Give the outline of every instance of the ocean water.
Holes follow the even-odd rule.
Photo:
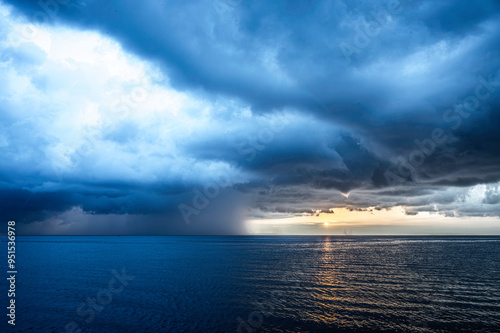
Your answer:
[[[25,236],[17,238],[16,329],[9,327],[4,313],[1,326],[3,332],[284,332],[500,332],[500,237],[353,237],[213,236],[198,237],[164,236],[152,237]],[[3,278],[0,285],[5,310],[7,283]],[[6,258],[6,241],[2,238],[0,253]]]

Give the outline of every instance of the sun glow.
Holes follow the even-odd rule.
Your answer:
[[[472,231],[468,226],[472,221],[482,222],[477,227],[476,234],[490,234],[499,232],[498,219],[494,217],[478,217],[474,218],[446,217],[438,213],[420,212],[416,215],[406,215],[404,207],[397,206],[391,209],[378,210],[369,208],[365,211],[354,211],[344,208],[336,208],[334,213],[323,213],[312,215],[297,216],[263,219],[247,219],[248,232],[252,234],[303,234],[307,235],[320,234],[342,235],[347,234],[374,234],[378,235],[385,234],[468,234]],[[433,226],[439,221],[439,226]],[[337,217],[336,221],[331,219]]]

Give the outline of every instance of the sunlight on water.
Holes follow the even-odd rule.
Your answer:
[[[19,292],[18,296],[19,331],[38,330],[63,332],[66,324],[73,320],[83,332],[197,331],[202,332],[327,332],[335,329],[345,332],[372,331],[448,332],[478,330],[495,333],[500,325],[500,238],[488,237],[207,237],[26,237],[19,238]],[[135,278],[88,322],[89,316],[81,316],[76,310],[88,298],[95,297],[112,279],[111,269],[121,272],[122,268]]]

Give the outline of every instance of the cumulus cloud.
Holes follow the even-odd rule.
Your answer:
[[[173,226],[188,220],[220,219],[218,233],[241,231],[242,208],[255,217],[316,214],[343,207],[353,210],[386,209],[401,205],[409,216],[424,212],[439,212],[446,216],[499,216],[500,149],[499,74],[500,9],[497,3],[383,1],[378,2],[318,1],[159,2],[155,1],[106,3],[84,0],[65,1],[0,2],[0,72],[2,76],[0,116],[0,190],[3,219],[16,219],[37,226],[29,232],[42,232],[45,221],[53,232],[99,233],[99,229],[86,229],[84,220],[109,217],[118,228],[125,215],[141,221],[130,233],[151,232],[202,233],[208,230],[191,223],[191,229],[158,227],[157,220]]]

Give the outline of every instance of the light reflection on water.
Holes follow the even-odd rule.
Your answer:
[[[332,329],[347,331],[413,331],[418,332],[476,330],[500,332],[500,282],[499,270],[500,238],[495,238],[411,238],[365,237],[324,237],[297,244],[290,244],[291,249],[282,252],[290,264],[286,267],[296,273],[277,284],[285,296],[283,302],[270,301],[275,309],[279,324],[272,318],[267,319],[257,328],[261,331],[277,331],[285,322],[289,329],[300,329],[307,331],[328,331]],[[275,267],[281,271],[287,269]]]
[[[84,332],[267,332],[351,332],[374,331],[399,332],[448,332],[467,331],[500,332],[500,237],[353,237],[349,236],[281,237],[126,237],[30,237],[19,237],[17,246],[19,267],[17,300],[19,320],[16,331],[63,331],[67,321],[75,321]],[[111,269],[123,269],[137,277],[90,323],[85,323],[75,310],[86,297],[92,297],[109,282]],[[7,249],[2,245],[0,256]],[[0,288],[7,287],[2,280]]]

